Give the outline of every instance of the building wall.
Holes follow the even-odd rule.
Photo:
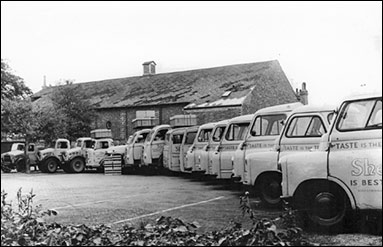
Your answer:
[[[132,120],[136,118],[136,111],[155,111],[155,117],[159,119],[160,124],[170,124],[170,117],[176,115],[184,114],[183,107],[187,104],[175,104],[173,105],[145,106],[135,107],[121,108],[117,108],[97,109],[97,116],[95,120],[92,124],[92,129],[100,129],[107,128],[106,123],[110,120],[113,139],[117,140],[121,143],[125,143],[129,136],[137,130],[133,128]]]

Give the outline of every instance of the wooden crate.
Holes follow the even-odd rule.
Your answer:
[[[197,125],[197,116],[192,114],[190,115],[177,115],[170,117],[170,124],[172,127],[176,127],[191,126]]]
[[[98,130],[93,130],[90,132],[91,138],[95,139],[106,138],[112,138],[112,133],[110,129],[96,129]]]
[[[137,118],[132,120],[133,128],[138,128],[153,127],[157,125],[159,125],[159,119],[157,118]]]
[[[104,162],[104,174],[107,175],[121,175],[122,173],[121,171],[122,157],[120,154],[116,154],[114,155],[113,155],[105,157]]]

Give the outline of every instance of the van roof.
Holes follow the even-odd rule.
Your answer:
[[[139,130],[135,132],[135,133],[139,134],[147,132],[150,132],[152,130],[150,129],[141,129],[143,130]]]
[[[68,139],[60,138],[59,138],[55,141],[70,141]]]
[[[260,109],[255,114],[259,115],[260,114],[274,113],[283,112],[290,112],[296,108],[304,105],[300,102],[294,102],[296,103],[292,103],[277,105]]]
[[[186,130],[186,132],[189,132],[198,131],[198,130],[200,126],[190,126],[192,127],[187,127]]]
[[[293,110],[292,113],[292,114],[297,113],[301,113],[318,112],[330,112],[335,110],[336,108],[336,106],[335,105],[325,104],[323,105],[304,105]]]
[[[181,133],[185,132],[187,128],[174,128],[176,129],[171,129],[166,133],[168,134]]]
[[[221,121],[214,123],[217,125],[225,125],[229,123],[230,119],[224,119],[226,120],[221,120]]]
[[[382,92],[367,92],[369,93],[364,92],[362,93],[353,93],[345,97],[344,97],[342,102],[345,101],[355,100],[364,99],[379,97],[382,97]]]
[[[244,115],[232,118],[233,119],[229,119],[229,121],[230,123],[235,122],[242,122],[251,121],[253,119],[254,115],[255,114],[246,114],[248,115]]]
[[[214,122],[210,122],[212,123],[207,123],[200,126],[199,129],[212,128],[218,123]]]
[[[167,124],[162,124],[164,125],[160,125],[153,127],[152,131],[153,130],[157,130],[161,128],[168,128],[166,127],[171,128],[171,126]]]

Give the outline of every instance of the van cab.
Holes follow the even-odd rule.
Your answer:
[[[184,136],[180,149],[180,171],[183,172],[189,172],[185,170],[185,165],[187,161],[187,153],[189,149],[193,144],[197,134],[199,127],[200,126],[192,126],[194,127],[190,127],[186,128]]]
[[[151,166],[153,165],[158,167],[162,167],[163,163],[163,150],[165,143],[165,136],[167,132],[171,129],[171,125],[160,125],[153,128],[146,137],[144,144],[143,158],[143,162],[145,166]]]
[[[165,144],[163,152],[163,166],[169,170],[179,172],[180,170],[180,150],[182,142],[186,129],[187,128],[179,128],[175,129],[172,129],[167,132],[165,138]]]
[[[233,173],[232,178],[235,182],[244,182],[243,177],[245,170],[245,157],[252,153],[268,150],[274,146],[274,142],[281,132],[283,128],[283,123],[292,110],[304,105],[299,102],[295,103],[283,104],[264,108],[259,110],[254,114],[248,131],[245,140],[240,143],[234,153]]]
[[[280,204],[281,188],[281,182],[282,178],[281,173],[277,166],[278,159],[286,155],[303,152],[307,152],[318,149],[321,138],[328,130],[332,119],[334,115],[335,107],[331,106],[313,106],[305,105],[294,110],[286,121],[285,127],[282,132],[276,140],[275,145],[272,149],[261,152],[257,152],[247,155],[245,159],[246,169],[244,175],[244,184],[254,186],[253,190],[267,206],[275,206]]]
[[[220,144],[227,126],[229,122],[229,120],[223,120],[218,122],[217,122],[212,132],[212,133],[209,144],[208,153],[208,164],[207,169],[205,174],[213,176],[217,176],[219,172],[219,157],[220,153],[217,150],[217,146],[218,148]]]
[[[214,150],[213,159],[212,163],[214,166],[213,170],[218,171],[217,175],[217,179],[230,179],[232,176],[234,157],[235,151],[240,143],[244,140],[248,130],[251,121],[253,117],[253,114],[249,114],[230,119],[227,124],[227,126],[219,144]]]
[[[208,156],[207,149],[211,133],[216,123],[208,123],[200,126],[198,130],[197,135],[193,144],[189,149],[187,153],[187,162],[185,168],[186,171],[199,172],[204,173],[206,170],[208,160]]]
[[[151,129],[141,129],[143,130],[136,131],[131,137],[128,141],[125,152],[125,165],[128,167],[139,166],[141,162],[144,145],[145,140],[148,134],[150,133]]]
[[[305,214],[307,220],[319,228],[336,229],[345,226],[346,221],[353,216],[353,212],[364,211],[380,211],[380,225],[381,223],[382,200],[382,92],[365,95],[358,95],[346,98],[341,105],[338,113],[330,128],[329,132],[322,137],[319,150],[312,152],[295,154],[283,157],[279,161],[282,172],[282,198],[292,202],[293,206]]]

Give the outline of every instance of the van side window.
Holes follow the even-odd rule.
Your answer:
[[[255,121],[254,125],[252,127],[250,134],[253,136],[262,136],[275,135],[279,135],[282,130],[283,126],[283,122],[286,118],[286,114],[280,114],[276,115],[270,115],[258,116]]]
[[[175,134],[174,136],[173,134],[172,140],[173,144],[180,144],[182,143],[183,135],[184,134]]]
[[[101,141],[101,148],[104,149],[110,148],[109,147],[109,143],[107,141],[103,141],[102,143]]]
[[[380,98],[379,100],[373,99],[369,99],[371,100],[366,100],[350,102],[346,103],[342,108],[337,125],[337,129],[341,131],[363,130],[366,129],[377,129],[382,128],[382,120],[381,115],[382,103]]]
[[[85,143],[85,148],[91,148],[92,146],[92,140],[86,140]]]
[[[249,125],[249,123],[240,123],[236,124],[232,124],[228,127],[228,131],[226,133],[225,139],[229,141],[241,140],[244,139],[246,133]]]
[[[17,145],[17,150],[23,151],[24,149],[24,144],[21,144]]]
[[[200,132],[200,133],[197,140],[199,141],[197,142],[207,142],[209,140],[211,132],[212,132],[212,129],[202,129]]]
[[[32,144],[31,143],[28,147],[28,152],[34,152],[35,148],[33,147],[36,147]]]
[[[223,126],[221,127],[217,127],[212,137],[212,141],[217,142],[219,142],[221,139],[223,135],[224,131],[226,127],[227,126]]]
[[[168,129],[164,129],[159,131],[158,132],[155,137],[154,141],[161,141],[165,140],[165,136],[167,131],[168,131]]]
[[[297,116],[299,117],[295,117],[291,120],[287,130],[286,135],[288,137],[321,137],[326,131],[321,119],[317,116],[307,116],[301,117]]]
[[[188,132],[186,136],[185,144],[193,144],[196,136],[197,132]]]

